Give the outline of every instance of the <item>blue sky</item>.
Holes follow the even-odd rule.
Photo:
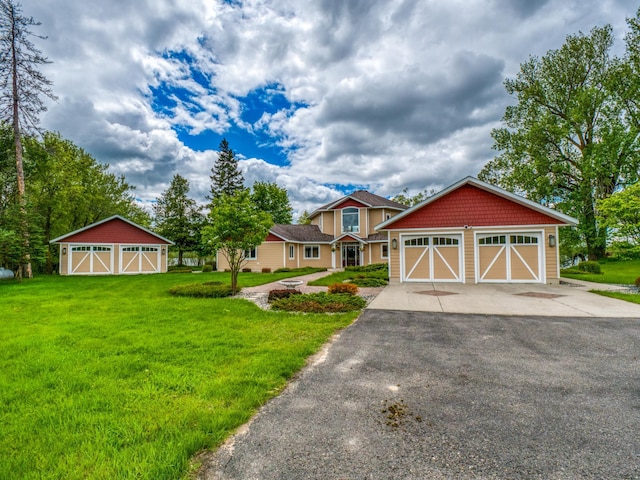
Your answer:
[[[443,188],[468,175],[476,175],[493,155],[491,134],[511,101],[502,84],[532,55],[540,56],[562,45],[567,35],[610,23],[617,38],[616,53],[624,51],[625,18],[634,16],[636,7],[623,0],[325,0],[317,2],[248,0],[242,1],[196,0],[84,0],[22,0],[24,13],[43,23],[36,32],[49,38],[36,43],[53,63],[44,69],[59,99],[42,118],[42,127],[61,133],[136,186],[136,194],[142,205],[151,205],[178,172],[190,181],[192,196],[202,202],[209,189],[209,176],[221,138],[226,138],[237,155],[248,186],[257,180],[275,182],[287,189],[295,210],[312,209],[354,189],[363,188],[385,196]]]

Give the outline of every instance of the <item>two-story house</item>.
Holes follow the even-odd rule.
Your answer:
[[[273,270],[284,267],[297,268],[305,266],[335,268],[388,262],[388,234],[377,232],[374,227],[407,209],[409,207],[366,191],[356,191],[333,202],[322,206],[311,213],[310,217],[311,225],[274,225],[263,243],[246,253],[247,263],[245,267],[257,272],[267,268]],[[226,270],[228,266],[225,257],[218,255],[218,270]]]

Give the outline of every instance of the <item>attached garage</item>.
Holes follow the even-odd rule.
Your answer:
[[[172,242],[120,216],[114,216],[52,240],[51,244],[59,244],[60,266],[60,275],[95,275],[159,273],[167,271],[167,248]]]
[[[559,279],[559,257],[557,243],[559,227],[577,225],[577,220],[544,206],[471,177],[467,177],[437,194],[394,217],[376,226],[376,230],[389,233],[389,263],[390,279],[402,282],[519,283],[557,283]]]

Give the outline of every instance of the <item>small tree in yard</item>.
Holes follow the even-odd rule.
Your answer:
[[[246,252],[263,242],[267,236],[269,229],[273,224],[271,215],[258,209],[251,200],[249,192],[242,190],[233,195],[222,195],[218,197],[209,215],[210,224],[203,228],[202,235],[204,241],[212,251],[216,251],[227,259],[231,273],[231,286],[233,294],[237,293],[237,277],[240,270],[246,262]]]

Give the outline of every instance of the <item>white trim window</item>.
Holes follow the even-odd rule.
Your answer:
[[[305,245],[304,250],[304,259],[319,259],[320,257],[320,246],[318,245]]]
[[[257,258],[257,247],[253,247],[250,249],[246,249],[244,252],[244,256],[245,260],[256,260]]]
[[[381,250],[380,257],[382,259],[388,259],[389,257],[388,248],[388,244],[381,244],[380,246]]]
[[[295,246],[291,244],[290,246],[289,244],[289,259],[291,260],[295,259]]]
[[[355,233],[359,233],[359,209],[354,207],[347,207],[342,210],[342,232],[344,233],[348,232]]]

